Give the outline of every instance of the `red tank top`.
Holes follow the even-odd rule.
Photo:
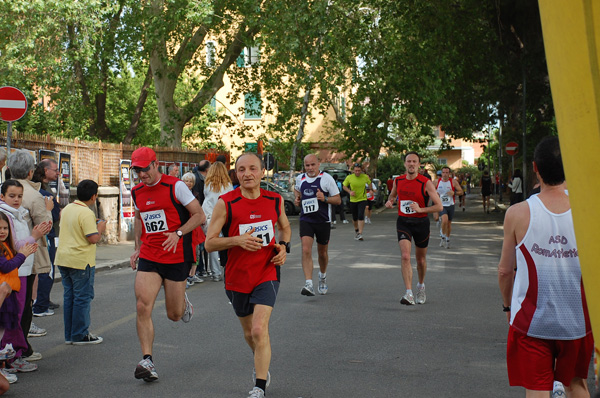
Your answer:
[[[174,264],[193,261],[192,234],[188,233],[179,240],[175,253],[163,250],[162,243],[168,238],[162,233],[167,232],[174,232],[189,220],[189,211],[177,199],[175,195],[175,184],[180,180],[174,177],[162,174],[159,184],[148,186],[142,183],[139,184],[132,189],[132,197],[140,213],[142,226],[140,258],[155,262],[166,264]]]
[[[253,235],[263,239],[263,247],[254,253],[239,247],[234,247],[228,250],[228,258],[225,270],[225,289],[249,294],[257,286],[264,282],[277,280],[276,266],[271,261],[275,254],[274,247],[276,240],[276,233],[275,226],[280,214],[282,200],[280,194],[260,189],[261,195],[256,199],[249,199],[242,196],[240,189],[236,189],[221,196],[226,205],[227,219],[222,231],[224,236],[228,237],[241,235],[254,226],[255,230]]]
[[[408,180],[406,174],[395,178],[398,202],[398,212],[399,216],[415,218],[424,218],[428,216],[427,213],[418,213],[409,208],[410,203],[415,202],[422,208],[426,207],[429,201],[429,197],[426,191],[426,185],[429,180],[424,176],[418,173],[416,179]]]

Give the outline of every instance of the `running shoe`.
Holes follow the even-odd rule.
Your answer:
[[[269,387],[271,379],[270,371],[269,373],[268,371],[266,383],[266,387]],[[256,381],[256,372],[254,368],[253,370],[253,382],[255,385]]]
[[[151,382],[158,379],[158,375],[156,371],[155,367],[151,359],[142,359],[136,367],[134,375],[136,379],[142,379],[147,382]]]
[[[218,282],[222,281],[222,276],[220,275],[216,275],[212,276],[212,281],[214,282]]]
[[[426,298],[425,287],[421,287],[423,288],[417,288],[416,299],[416,303],[419,304],[423,304],[426,302]]]
[[[450,249],[450,239],[446,239],[445,246],[446,249]]]
[[[3,361],[14,358],[14,357],[16,353],[11,343],[9,343],[1,350],[0,351],[0,361]]]
[[[318,291],[321,295],[325,295],[327,293],[328,289],[327,280],[326,282],[326,277],[319,277]]]
[[[73,341],[72,344],[75,345],[92,345],[99,344],[103,342],[103,338],[99,336],[92,335],[90,332],[89,334],[85,336],[82,340],[78,341]]]
[[[52,309],[48,308],[46,311],[39,313],[33,312],[33,316],[37,317],[41,317],[50,316],[54,315],[55,313]]]
[[[186,280],[186,289],[188,289],[192,286],[194,285],[194,281],[193,281],[192,277],[188,277]]]
[[[190,321],[193,317],[193,306],[189,300],[186,292],[185,295],[185,303],[186,305],[184,313],[181,319],[184,323],[186,323]]]
[[[343,224],[347,224],[350,222],[347,220],[343,220],[342,222]]]
[[[415,305],[415,301],[413,296],[414,295],[406,293],[401,299],[401,304],[408,305]]]
[[[247,397],[250,398],[264,398],[265,396],[265,392],[261,389],[259,387],[255,387],[248,393],[251,394]]]
[[[10,385],[18,381],[18,376],[17,378],[16,374],[12,374],[4,368],[0,368],[0,374],[6,378]]]
[[[301,294],[307,296],[315,296],[315,294],[314,289],[312,284],[309,284],[307,281],[301,291]]]
[[[333,225],[336,225],[337,223],[335,219],[333,222]]]
[[[562,383],[558,381],[554,381],[553,390],[551,396],[551,398],[562,398],[566,397],[566,393],[564,387]]]
[[[445,241],[444,237],[441,237],[439,246],[442,247],[446,246],[445,245]]]
[[[27,356],[23,355],[23,357],[22,358],[28,361],[34,361],[41,360],[42,358],[42,354],[34,351],[31,355]]]
[[[357,238],[356,239],[360,241],[363,241],[364,240],[362,234],[358,233],[360,234],[357,234]]]
[[[28,333],[28,337],[41,337],[46,335],[47,333],[46,329],[41,328],[37,326],[32,322]]]
[[[32,372],[38,369],[38,366],[34,364],[30,363],[22,357],[18,358],[14,361],[14,362],[9,365],[10,369],[8,369],[8,372],[22,372],[26,373],[28,372]]]
[[[198,274],[194,274],[191,278],[194,283],[203,283],[204,281]]]

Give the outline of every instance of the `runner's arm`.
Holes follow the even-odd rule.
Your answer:
[[[184,235],[188,234],[198,227],[206,222],[206,217],[204,212],[198,201],[194,199],[185,206],[190,214],[189,220],[183,225],[178,228]],[[169,251],[173,250],[174,253],[180,238],[177,235],[176,231],[162,233],[168,238],[162,244],[164,250]]]
[[[279,234],[279,238],[278,242],[290,242],[291,238],[291,229],[289,221],[285,212],[284,203],[285,202],[281,201],[280,215],[277,221],[277,226]],[[274,264],[279,266],[284,264],[286,260],[287,255],[286,246],[282,244],[276,244],[275,249],[277,253],[271,260]]]
[[[141,246],[141,239],[142,229],[141,231],[142,225],[139,210],[135,209],[134,224],[134,228],[135,248],[133,253],[130,258],[130,265],[134,271],[137,267],[136,263],[139,257],[140,250]]]
[[[504,307],[508,307],[511,305],[513,284],[516,265],[516,255],[515,248],[517,244],[515,229],[519,218],[523,216],[516,206],[512,206],[507,210],[504,222],[504,236],[501,257],[498,266],[498,281]],[[508,319],[510,321],[510,313],[507,313]]]
[[[428,207],[422,208],[416,208],[412,206],[416,204],[414,201],[411,205],[412,208],[419,213],[433,213],[442,211],[443,209],[442,203],[439,195],[435,189],[433,184],[429,179],[426,184],[426,191],[428,195],[433,203],[433,205]]]
[[[454,179],[453,180],[453,184],[455,191],[456,195],[460,195],[459,196],[463,195],[464,192],[462,188],[458,182]]]
[[[394,179],[391,191],[389,195],[388,200],[385,204],[386,207],[388,208],[392,208],[394,203],[395,203],[397,195],[396,182],[396,180]]]

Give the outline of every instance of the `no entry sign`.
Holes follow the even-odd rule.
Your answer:
[[[8,86],[0,87],[0,119],[7,122],[17,121],[24,116],[27,110],[27,100],[24,94],[19,89]]]
[[[505,147],[506,153],[511,156],[513,156],[517,154],[518,152],[518,143],[512,141],[508,143],[507,143]]]

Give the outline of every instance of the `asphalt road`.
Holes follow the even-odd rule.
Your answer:
[[[267,397],[304,398],[374,397],[523,397],[524,390],[508,386],[505,361],[505,343],[508,329],[498,289],[496,269],[501,247],[501,213],[485,215],[479,206],[457,213],[454,225],[451,250],[440,248],[438,239],[432,239],[429,249],[426,304],[408,307],[398,303],[403,293],[399,251],[395,234],[395,210],[388,210],[373,216],[373,224],[365,227],[365,242],[356,242],[351,224],[337,225],[330,242],[329,292],[326,296],[306,297],[299,294],[304,282],[301,269],[297,219],[292,220],[293,236],[292,253],[282,271],[282,284],[270,326],[273,355],[271,367],[272,381]],[[134,369],[141,356],[135,326],[134,273],[128,268],[99,271],[96,276],[96,296],[92,305],[92,332],[105,338],[102,344],[91,346],[68,346],[63,344],[62,306],[53,317],[33,318],[37,325],[48,329],[48,336],[30,339],[35,350],[44,354],[37,372],[19,375],[19,382],[12,385],[8,396],[49,397],[245,397],[252,386],[252,354],[243,339],[241,328],[225,295],[222,283],[206,282],[188,289],[188,294],[196,310],[190,324],[174,323],[166,318],[162,292],[154,310],[156,335],[153,355],[160,379],[149,384],[133,378]],[[52,293],[53,300],[62,298],[62,286],[57,282]]]

